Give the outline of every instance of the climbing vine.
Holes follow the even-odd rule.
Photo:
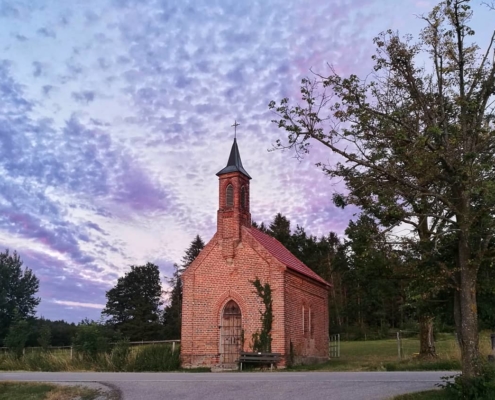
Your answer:
[[[272,301],[272,293],[270,285],[268,283],[262,284],[258,277],[254,281],[250,281],[256,289],[256,292],[263,302],[264,306],[264,311],[260,310],[262,327],[260,331],[253,333],[252,338],[252,348],[254,352],[262,352],[271,353],[271,343],[272,339],[271,334],[273,318]]]

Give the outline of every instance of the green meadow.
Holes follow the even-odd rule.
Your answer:
[[[433,360],[422,360],[418,358],[419,342],[418,338],[402,338],[401,343],[401,359],[399,359],[397,339],[393,339],[362,341],[345,341],[341,342],[340,358],[334,358],[323,364],[290,367],[289,370],[313,370],[336,371],[396,371],[407,370],[411,371],[418,370],[460,370],[460,352],[454,334],[437,334],[436,347],[438,358]],[[480,348],[482,355],[486,358],[491,351],[490,344],[490,332],[483,332],[480,337]]]

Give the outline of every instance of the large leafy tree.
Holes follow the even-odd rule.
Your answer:
[[[159,322],[162,291],[158,266],[148,262],[145,266],[131,266],[131,270],[118,280],[117,284],[113,288],[106,292],[107,302],[106,307],[101,313],[109,318],[107,322],[122,333],[126,337],[132,340],[153,340],[159,337],[161,329]]]
[[[39,286],[39,281],[29,268],[22,268],[23,264],[18,254],[15,252],[11,254],[7,250],[0,254],[0,341],[4,339],[14,318],[24,320],[34,315],[36,307],[41,300],[36,296]]]
[[[374,71],[366,81],[361,81],[357,76],[341,77],[333,70],[319,81],[304,80],[302,90],[304,105],[291,106],[286,98],[278,105],[271,101],[270,106],[280,114],[278,125],[288,131],[289,142],[280,146],[289,146],[303,152],[309,151],[309,143],[316,142],[327,147],[343,161],[332,165],[321,165],[330,176],[344,178],[350,191],[347,201],[366,206],[379,216],[381,223],[407,220],[414,228],[416,236],[423,228],[428,240],[447,234],[455,236],[456,257],[442,265],[444,275],[448,275],[455,288],[455,322],[461,349],[463,376],[468,379],[479,373],[478,323],[476,293],[478,272],[482,263],[494,256],[491,247],[494,235],[495,191],[495,131],[494,127],[495,63],[492,57],[495,35],[494,31],[485,52],[470,40],[474,32],[468,25],[472,15],[468,0],[447,0],[442,2],[425,18],[426,24],[417,43],[413,43],[410,36],[403,38],[389,30],[375,39],[376,50]],[[331,91],[331,96],[319,90],[321,85]],[[425,56],[431,61],[425,66]],[[425,247],[435,250],[435,245]]]
[[[168,281],[172,290],[169,291],[169,304],[164,308],[163,315],[163,320],[165,336],[168,339],[179,339],[181,335],[181,323],[182,301],[183,289],[180,277],[183,272],[196,258],[204,247],[205,245],[203,241],[199,235],[197,235],[186,250],[180,266],[178,264],[174,264],[174,274]]]

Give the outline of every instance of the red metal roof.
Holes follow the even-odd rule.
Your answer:
[[[250,232],[255,239],[264,247],[269,251],[272,256],[290,269],[328,286],[331,285],[323,279],[303,263],[288,250],[277,240],[253,227],[251,227]]]

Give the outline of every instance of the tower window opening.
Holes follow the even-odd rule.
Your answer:
[[[234,204],[234,189],[232,184],[229,184],[226,189],[226,203],[227,207],[232,207]]]
[[[247,204],[246,197],[246,190],[244,186],[241,189],[241,193],[240,197],[241,203],[241,208],[245,209]]]

